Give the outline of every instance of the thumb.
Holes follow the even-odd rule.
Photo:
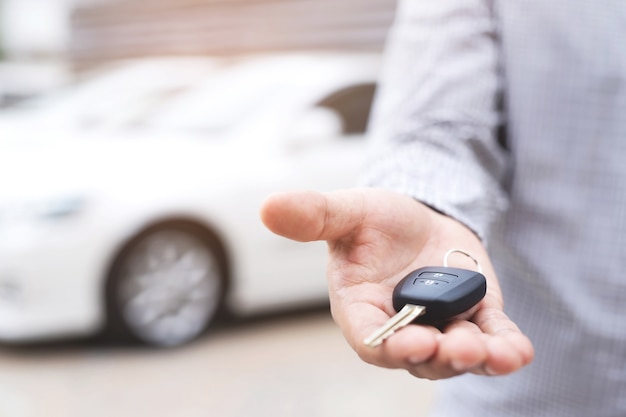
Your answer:
[[[340,191],[329,193],[321,193],[312,191],[275,193],[268,196],[261,207],[260,213],[261,219],[267,228],[279,235],[302,242],[321,240],[333,241],[343,238],[360,225],[364,215],[364,199],[361,192],[353,191]]]

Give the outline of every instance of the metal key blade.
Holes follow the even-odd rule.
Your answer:
[[[406,304],[399,312],[392,317],[382,326],[366,339],[363,341],[368,347],[376,347],[402,327],[403,328],[425,312],[425,307],[411,304]]]

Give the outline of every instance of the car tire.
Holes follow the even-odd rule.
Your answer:
[[[201,335],[221,310],[225,298],[227,277],[225,254],[217,239],[209,233],[187,223],[177,222],[152,227],[137,236],[127,244],[113,263],[106,288],[107,308],[107,333],[117,340],[133,341],[156,347],[171,347],[186,344]]]

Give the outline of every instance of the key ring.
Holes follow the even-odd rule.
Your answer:
[[[451,249],[444,254],[443,261],[443,265],[444,267],[448,267],[448,257],[453,253],[460,253],[468,257],[472,260],[473,260],[476,265],[477,269],[479,273],[482,273],[482,268],[479,262],[471,255],[467,252],[461,249]]]

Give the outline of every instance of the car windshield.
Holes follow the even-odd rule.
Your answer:
[[[273,65],[214,65],[210,68],[189,68],[184,66],[164,68],[158,65],[129,67],[97,77],[51,96],[23,102],[16,111],[36,111],[40,125],[64,126],[83,129],[111,130],[138,129],[181,130],[203,133],[221,132],[245,123],[254,112],[264,108],[284,87],[285,79]]]
[[[246,68],[239,69],[226,69],[208,78],[187,91],[170,100],[163,101],[160,106],[156,107],[149,113],[145,113],[143,119],[134,124],[151,128],[162,129],[187,130],[201,132],[217,132],[224,131],[244,123],[258,110],[264,107],[280,91],[280,79],[258,71]]]

